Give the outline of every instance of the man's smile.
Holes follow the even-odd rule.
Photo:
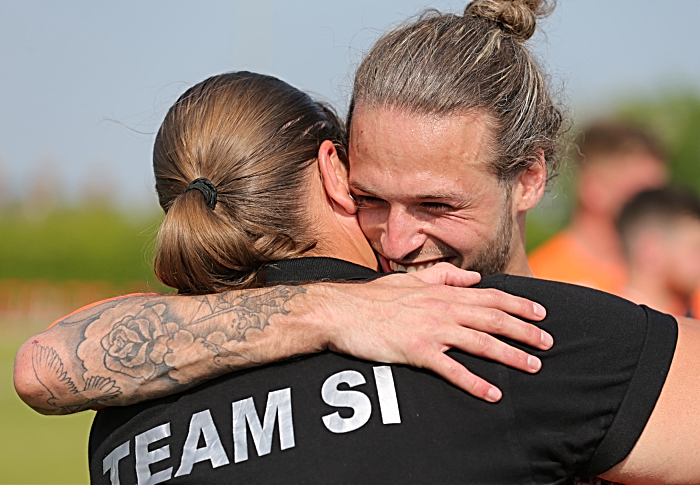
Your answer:
[[[449,262],[453,264],[457,263],[457,258],[444,257],[427,260],[408,262],[397,262],[388,259],[384,256],[378,253],[377,253],[382,269],[386,272],[398,271],[411,272],[421,271],[431,267],[440,262]]]
[[[392,271],[400,271],[411,272],[420,271],[431,267],[437,263],[447,261],[447,258],[442,258],[442,259],[419,263],[413,264],[408,264],[405,266],[394,262],[389,260],[389,265]]]

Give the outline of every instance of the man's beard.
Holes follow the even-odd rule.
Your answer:
[[[467,269],[478,272],[483,276],[500,273],[504,273],[506,267],[510,260],[511,254],[511,244],[513,232],[513,218],[511,213],[512,207],[511,208],[512,193],[510,189],[506,189],[506,195],[501,219],[499,223],[498,231],[493,239],[487,241],[479,251],[475,255],[467,266]]]

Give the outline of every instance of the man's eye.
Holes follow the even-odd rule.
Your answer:
[[[448,211],[453,210],[453,207],[449,205],[444,203],[432,202],[421,202],[421,207],[430,211]]]
[[[383,200],[375,197],[360,195],[355,195],[354,197],[358,207],[358,209],[371,208],[375,208],[381,206],[384,202]]]

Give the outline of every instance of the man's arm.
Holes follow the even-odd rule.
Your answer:
[[[606,479],[628,484],[700,484],[700,448],[699,444],[700,430],[700,328],[697,321],[678,317],[679,324],[677,345],[669,372],[656,405],[638,441],[627,458],[600,476]]]
[[[542,350],[551,347],[551,337],[535,326],[516,319],[512,315],[535,321],[543,319],[545,309],[526,300],[494,290],[462,288],[477,283],[479,276],[442,263],[420,273],[387,276],[371,282],[359,284],[317,284],[301,286],[282,286],[201,296],[133,296],[110,300],[70,315],[47,330],[27,340],[19,350],[15,362],[15,387],[22,400],[42,414],[65,414],[102,406],[126,405],[179,392],[224,373],[328,349],[371,360],[411,365],[429,369],[478,397],[493,401],[500,399],[500,391],[444,354],[452,346],[533,373],[541,367],[539,360],[494,338],[489,333],[510,337]]]

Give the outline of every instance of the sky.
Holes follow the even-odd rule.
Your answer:
[[[341,113],[345,111],[354,69],[364,53],[382,32],[429,7],[460,13],[467,2],[416,0],[266,0],[192,1],[168,0],[101,2],[82,0],[59,2],[45,0],[0,0],[0,199],[31,195],[43,185],[58,187],[62,196],[75,202],[92,192],[111,194],[123,207],[151,211],[157,206],[150,163],[154,135],[168,108],[185,89],[209,76],[227,71],[244,69],[272,74],[335,105]],[[619,98],[637,94],[651,95],[659,89],[682,87],[700,90],[700,31],[695,24],[700,15],[699,0],[671,0],[661,3],[648,0],[560,0],[553,15],[544,21],[531,43],[574,115],[589,116],[607,111]]]

